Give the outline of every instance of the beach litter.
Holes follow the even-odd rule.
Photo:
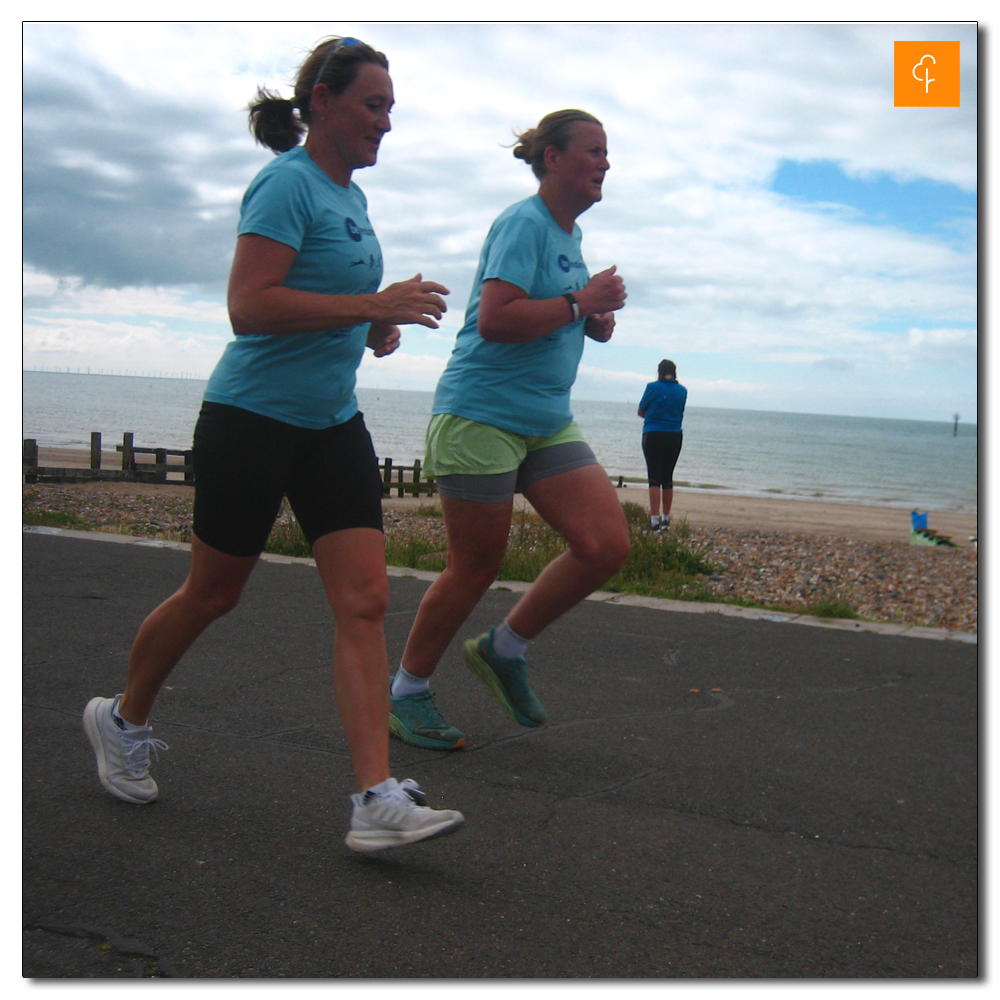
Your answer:
[[[929,512],[922,513],[914,509],[911,513],[911,521],[910,544],[916,545],[958,547],[949,536],[942,535],[928,527]]]

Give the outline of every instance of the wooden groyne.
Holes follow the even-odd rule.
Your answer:
[[[39,448],[35,439],[23,439],[22,470],[25,484],[48,483],[115,482],[168,483],[176,485],[194,485],[195,477],[191,450],[139,447],[134,444],[134,433],[126,432],[115,450],[121,456],[119,468],[107,467],[104,461],[101,432],[91,432],[90,467],[55,467],[39,465]],[[396,464],[391,457],[379,460],[383,495],[412,496],[433,495],[437,492],[435,478],[423,478],[421,460],[416,458],[412,464]]]

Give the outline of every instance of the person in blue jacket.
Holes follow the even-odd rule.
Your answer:
[[[381,290],[382,256],[354,170],[374,166],[395,99],[386,56],[354,38],[332,38],[315,47],[300,68],[292,100],[261,90],[249,109],[254,137],[279,155],[260,171],[244,195],[227,300],[234,334],[209,381],[194,435],[195,498],[189,575],[181,588],[147,617],[133,642],[124,692],[113,698],[93,698],[85,708],[83,723],[96,755],[99,778],[108,792],[125,801],[140,805],[157,799],[158,787],[149,773],[150,752],[166,749],[147,722],[160,688],[183,655],[206,627],[237,604],[286,496],[308,541],[336,622],[332,680],[357,782],[347,846],[357,851],[373,851],[439,836],[463,825],[461,812],[431,809],[415,781],[392,778],[388,761],[389,669],[383,628],[388,596],[381,508],[381,483],[374,450],[355,396],[355,373],[367,346],[380,358],[399,346],[399,324],[417,323],[435,329],[445,309],[446,287],[417,276]]]
[[[550,563],[499,626],[464,644],[464,663],[493,695],[508,718],[530,728],[542,724],[548,716],[528,682],[525,651],[542,630],[613,576],[623,566],[630,549],[628,530],[616,491],[574,422],[569,398],[586,338],[607,343],[627,294],[614,266],[591,277],[583,260],[577,217],[599,201],[608,164],[605,130],[594,116],[572,108],[551,114],[519,137],[513,156],[528,162],[539,181],[538,193],[504,210],[492,225],[483,247],[463,326],[436,392],[427,438],[426,464],[437,480],[448,537],[447,566],[422,599],[392,686],[391,732],[406,743],[437,750],[464,747],[465,734],[442,719],[428,681],[447,647],[498,574],[506,551],[515,491],[522,493],[535,509],[568,542],[568,550]]]
[[[642,439],[642,448],[647,468],[651,521],[650,526],[652,530],[668,531],[670,524],[670,514],[673,496],[673,473],[683,443],[682,422],[687,396],[687,389],[677,382],[675,362],[665,359],[659,363],[657,380],[648,384],[638,406],[638,416],[644,419]]]

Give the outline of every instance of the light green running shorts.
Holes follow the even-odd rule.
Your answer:
[[[503,503],[542,479],[598,462],[575,422],[548,437],[526,436],[450,414],[437,414],[431,419],[426,436],[425,467],[428,475],[436,478],[439,492],[448,498],[490,503]]]

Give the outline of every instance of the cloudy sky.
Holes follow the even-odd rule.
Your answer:
[[[231,335],[223,301],[240,200],[247,183],[273,155],[252,143],[243,109],[259,83],[288,92],[298,62],[326,34],[355,34],[388,54],[398,105],[377,166],[353,177],[365,191],[386,262],[386,284],[420,272],[451,287],[450,311],[439,331],[407,326],[401,351],[387,359],[367,358],[358,376],[361,386],[432,390],[460,326],[482,239],[498,211],[536,190],[530,170],[505,148],[513,133],[559,107],[583,107],[605,122],[611,163],[603,201],[581,217],[585,257],[592,272],[616,263],[630,293],[611,344],[587,343],[575,397],[636,401],[663,356],[675,359],[691,405],[946,420],[957,410],[973,421],[977,404],[977,182],[976,33],[974,25],[585,23],[497,24],[317,22],[107,23],[26,23],[23,36],[24,218],[24,367],[208,374]],[[961,108],[893,108],[893,41],[959,39],[962,67]]]

